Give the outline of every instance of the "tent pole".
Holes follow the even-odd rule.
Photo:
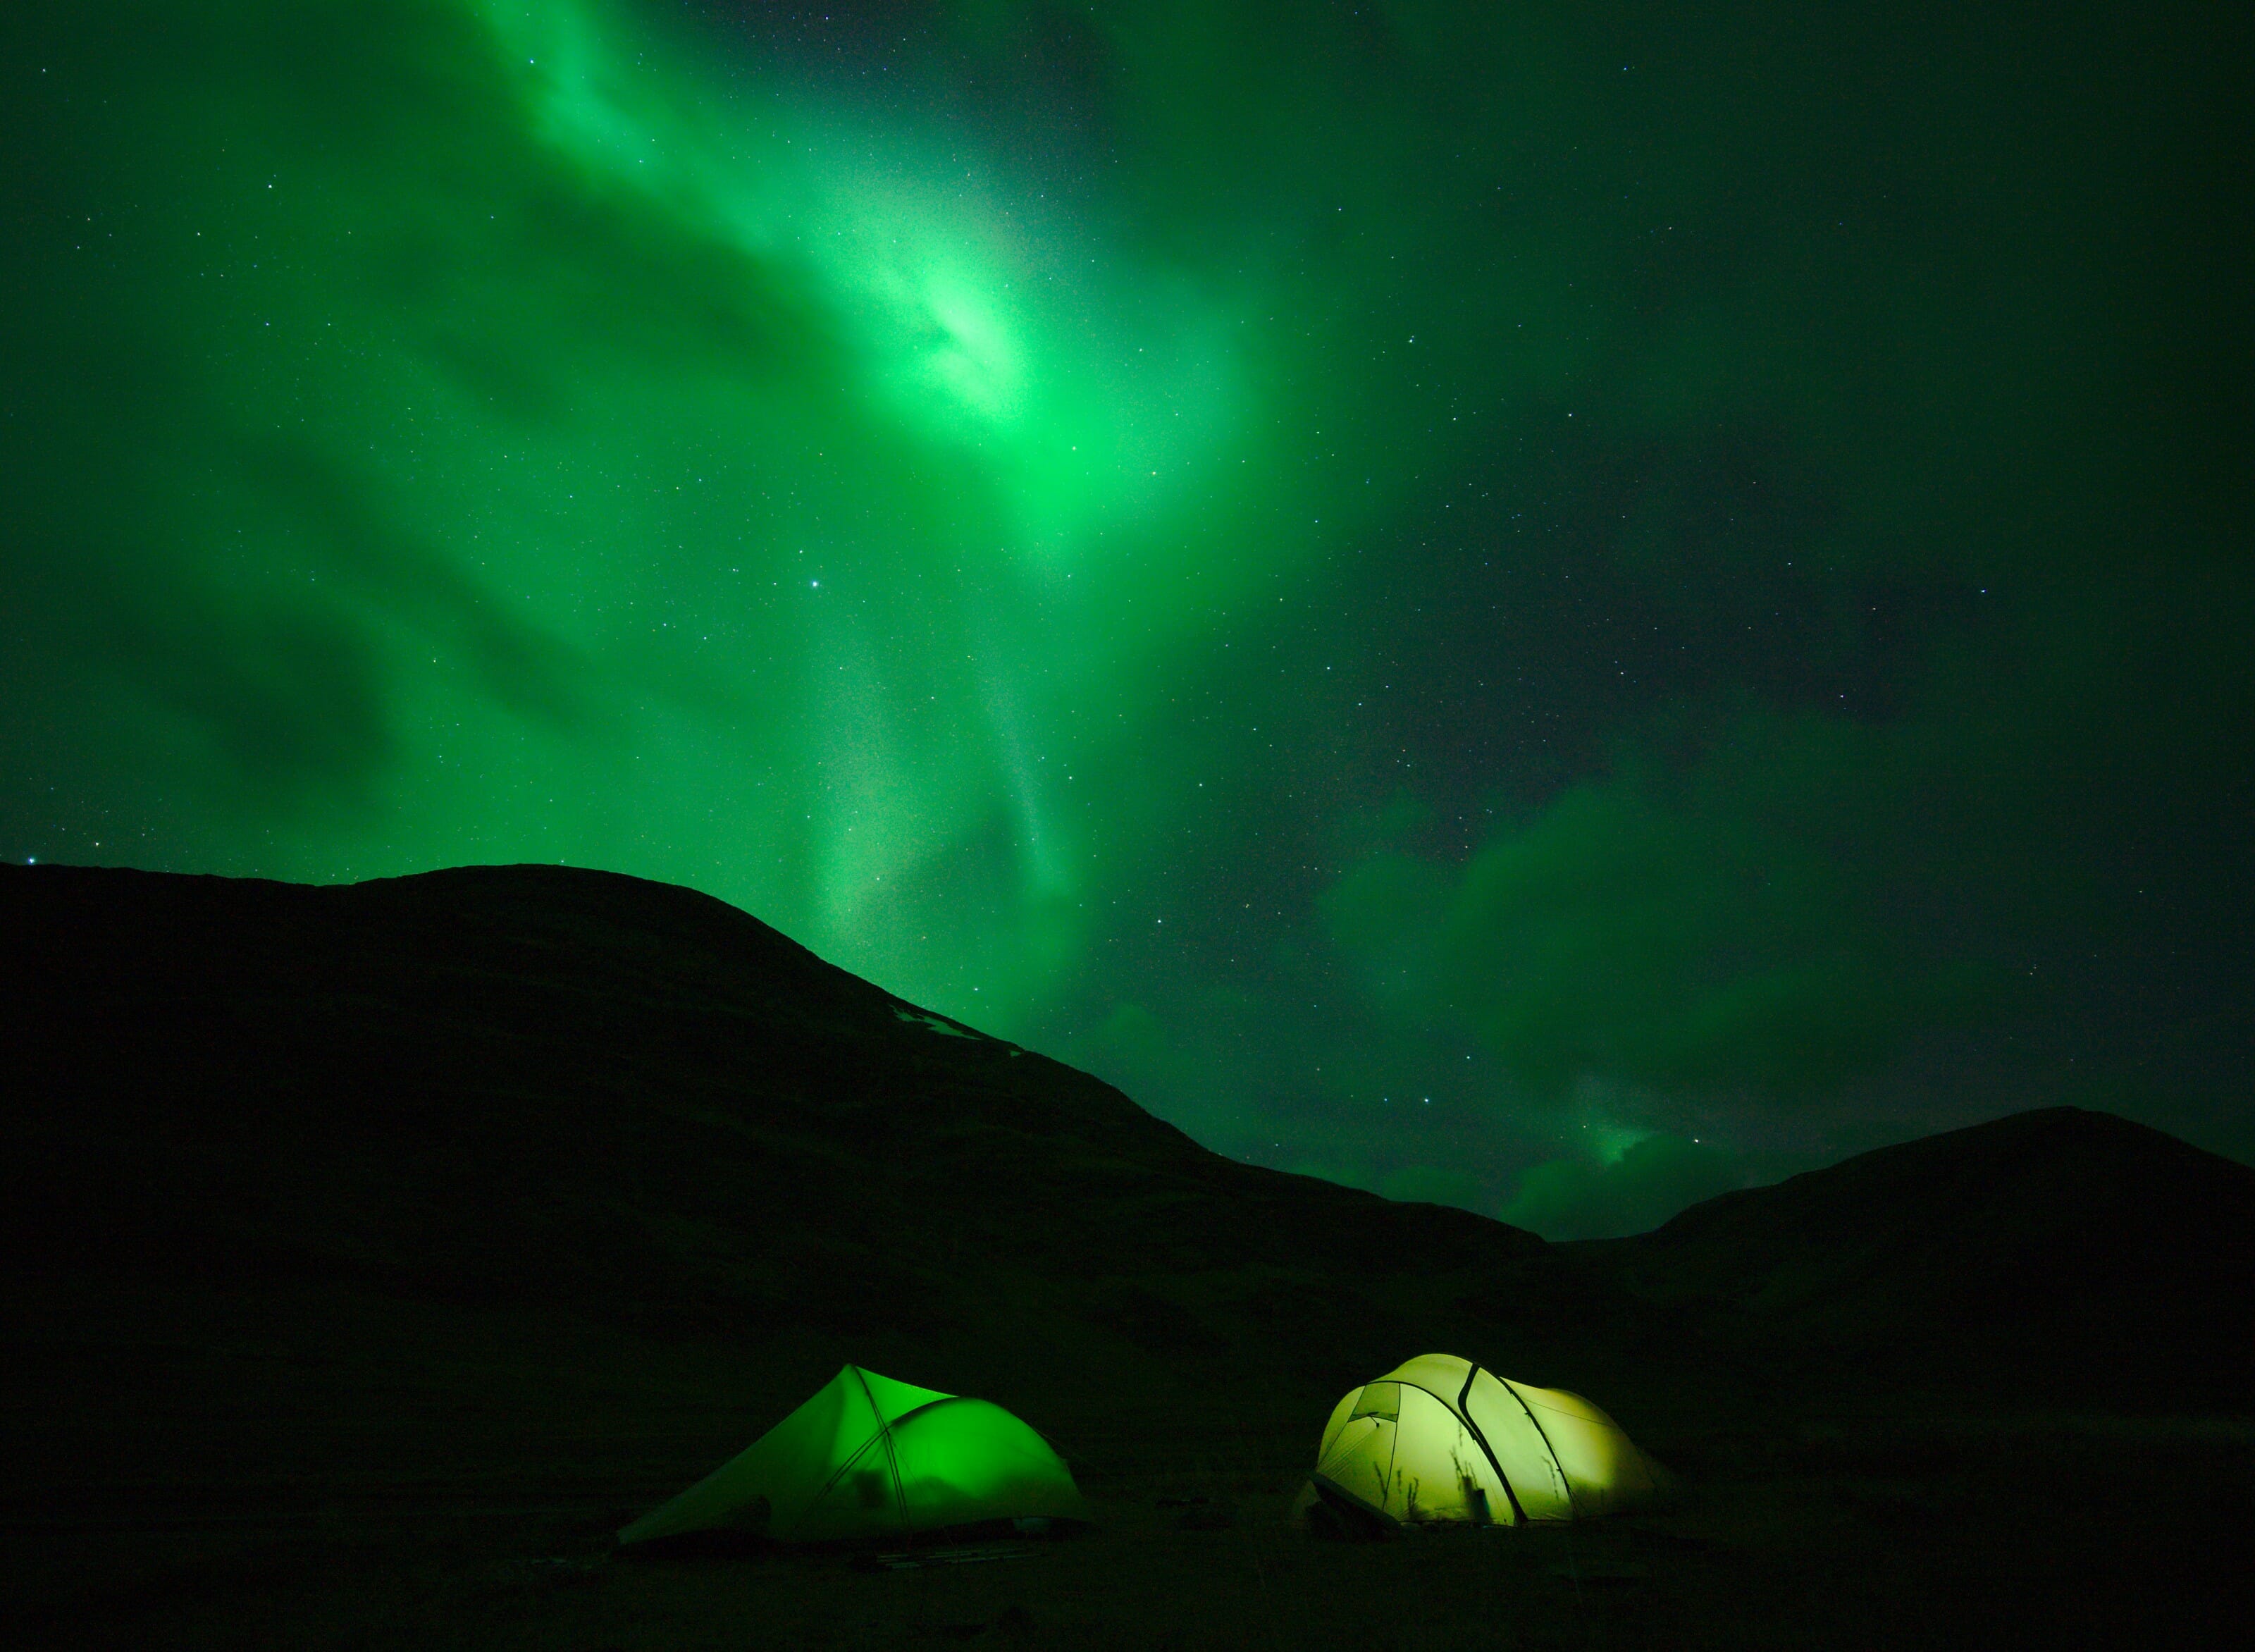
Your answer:
[[[876,1420],[886,1455],[889,1473],[900,1516],[904,1546],[913,1549],[913,1530],[905,1501],[905,1495],[897,1465],[890,1420],[884,1417],[861,1368],[857,1365],[853,1368]]]

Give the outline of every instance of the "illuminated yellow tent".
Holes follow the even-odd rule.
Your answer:
[[[1576,1395],[1511,1381],[1453,1355],[1429,1354],[1411,1360],[1380,1379],[1350,1392],[1338,1404],[1323,1434],[1317,1466],[1296,1508],[1304,1518],[1320,1504],[1353,1526],[1398,1527],[1437,1522],[1511,1525],[1597,1517],[1652,1501],[1661,1489],[1663,1474],[1600,1409]]]
[[[999,1519],[1036,1517],[1085,1519],[1085,1506],[1066,1466],[1035,1430],[998,1405],[915,1387],[852,1365],[734,1459],[618,1533],[622,1545],[704,1532],[731,1533],[792,1542],[889,1537]]]

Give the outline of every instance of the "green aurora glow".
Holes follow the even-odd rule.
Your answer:
[[[2231,1066],[2245,1046],[2247,216],[2244,25],[2212,13],[2069,28],[2053,13],[1684,20],[1670,7],[884,4],[817,13],[566,0],[32,4],[0,20],[11,169],[0,853],[322,880],[517,859],[598,865],[708,889],[896,992],[1099,1071],[1223,1150],[1525,1217],[1558,1234],[1636,1224],[1731,1181],[2040,1100],[2091,1097],[2236,1153],[2255,1142]]]

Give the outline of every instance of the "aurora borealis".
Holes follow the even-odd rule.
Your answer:
[[[1509,1216],[1559,1236],[1646,1227],[1688,1199],[1907,1135],[2060,1100],[2109,1107],[2248,1157],[2250,622],[2247,38],[2230,8],[2106,11],[1542,6],[894,0],[819,9],[650,0],[180,0],[89,6],[28,0],[0,16],[8,142],[0,854],[330,881],[481,861],[565,861],[697,886],[892,990],[1098,1072],[1219,1151]]]

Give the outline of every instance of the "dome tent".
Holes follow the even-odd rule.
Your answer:
[[[1661,1489],[1663,1474],[1601,1409],[1577,1395],[1510,1381],[1457,1356],[1428,1353],[1345,1395],[1335,1409],[1321,1438],[1317,1465],[1296,1508],[1306,1517],[1319,1505],[1354,1526],[1391,1529],[1434,1522],[1509,1525],[1591,1518],[1651,1501]]]
[[[695,1533],[728,1533],[793,1542],[889,1538],[990,1520],[1037,1516],[1085,1520],[1085,1506],[1067,1467],[1039,1434],[1011,1413],[988,1402],[945,1395],[850,1366],[736,1457],[618,1533],[624,1546]]]

